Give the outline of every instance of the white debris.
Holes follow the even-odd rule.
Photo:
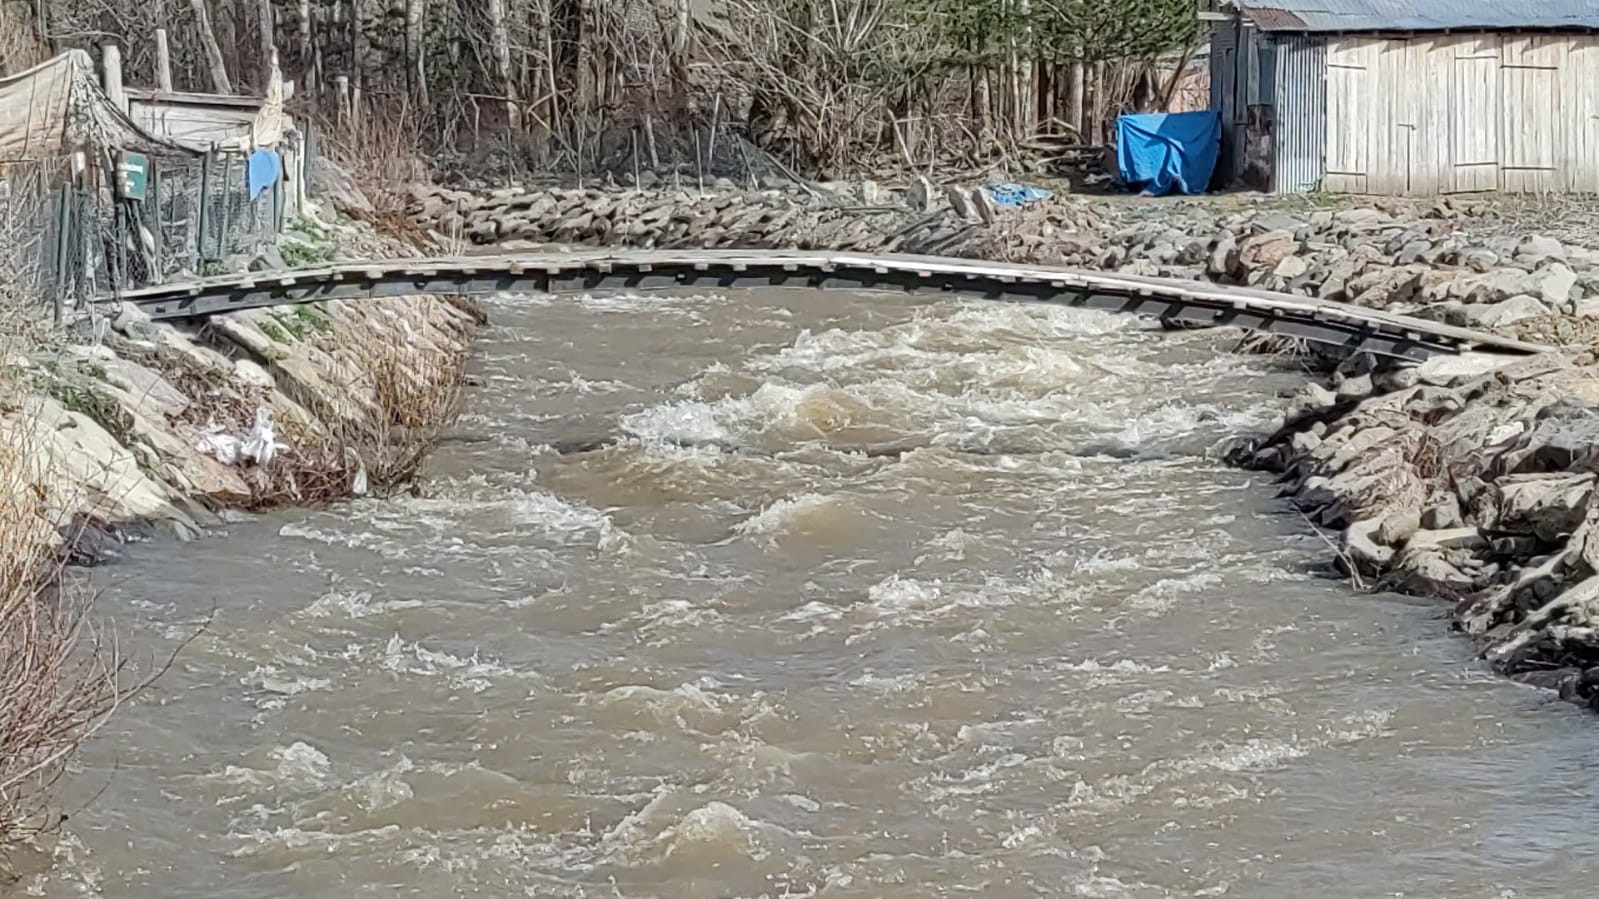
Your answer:
[[[269,464],[278,450],[285,449],[286,445],[277,442],[271,410],[265,406],[257,409],[254,423],[249,433],[241,437],[230,434],[220,425],[213,425],[208,428],[196,446],[199,451],[209,454],[225,465],[231,466],[246,462],[261,466]]]

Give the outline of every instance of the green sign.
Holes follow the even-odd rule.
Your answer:
[[[142,154],[124,151],[117,155],[117,195],[124,199],[142,201],[146,198],[149,173],[149,160]]]

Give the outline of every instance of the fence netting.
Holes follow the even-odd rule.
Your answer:
[[[151,159],[144,198],[130,199],[117,196],[112,181],[95,173],[110,170],[109,160],[96,169],[75,168],[70,157],[0,164],[0,279],[7,300],[27,299],[58,311],[83,308],[89,299],[148,285],[213,273],[243,255],[254,255],[273,245],[284,224],[284,180],[250,194],[244,154],[215,152],[188,159]]]

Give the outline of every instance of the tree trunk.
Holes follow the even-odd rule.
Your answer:
[[[273,55],[275,48],[275,30],[273,8],[270,0],[256,0],[258,17],[261,85],[263,91],[270,82]]]
[[[592,8],[592,0],[577,0],[577,27],[576,50],[577,108],[579,115],[585,117],[597,107],[596,53],[592,43],[594,39]]]
[[[1088,118],[1086,106],[1086,78],[1087,70],[1085,65],[1080,59],[1074,61],[1071,68],[1070,99],[1070,123],[1077,129],[1080,141],[1086,146],[1090,143],[1087,124]]]
[[[1168,82],[1161,91],[1160,112],[1170,112],[1176,92],[1182,81],[1196,48],[1190,44],[1183,52]]]
[[[979,145],[976,149],[978,156],[984,155],[992,141],[993,130],[992,99],[988,69],[983,66],[972,66],[971,73],[973,84],[973,103],[977,126],[977,137]]]
[[[407,0],[406,7],[405,34],[405,50],[407,54],[407,79],[411,84],[411,92],[424,108],[429,104],[426,78],[424,36],[423,29],[427,11],[427,0]]]
[[[667,100],[663,105],[669,112],[679,112],[686,108],[688,92],[688,45],[691,28],[690,0],[670,0],[666,5],[657,5],[657,21],[665,38],[668,67],[670,82],[667,89]]]
[[[220,94],[231,94],[233,90],[224,59],[215,34],[212,28],[209,11],[205,0],[190,0],[190,5],[197,19],[197,30],[207,59],[211,83],[213,91]]]
[[[535,109],[535,120],[532,124],[534,147],[537,162],[542,165],[548,159],[552,133],[558,131],[561,106],[556,88],[556,62],[553,33],[553,0],[538,0],[535,10],[536,23],[542,44],[540,72],[535,82],[537,102]]]
[[[359,88],[363,80],[363,69],[366,56],[366,40],[360,14],[361,10],[360,0],[349,0],[349,23],[351,38],[350,46],[351,50],[350,77],[356,96],[359,96]],[[358,116],[359,112],[352,108],[352,114]]]
[[[488,0],[488,11],[490,22],[490,38],[491,54],[504,99],[509,128],[514,132],[521,130],[521,118],[515,83],[511,71],[509,36],[506,21],[505,0]]]

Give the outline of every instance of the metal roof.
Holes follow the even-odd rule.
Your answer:
[[[1307,32],[1490,30],[1530,29],[1599,29],[1599,3],[1594,0],[1238,0],[1233,4],[1262,31]]]

